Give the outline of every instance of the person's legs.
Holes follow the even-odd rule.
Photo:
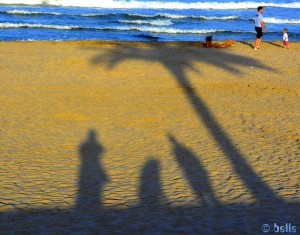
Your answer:
[[[255,41],[254,49],[257,49],[258,45],[258,43],[259,39],[257,37]]]
[[[260,48],[260,44],[262,39],[262,37],[258,39],[258,43],[257,48],[258,50]]]
[[[256,27],[255,26],[256,33],[257,31],[256,38],[254,49],[255,50],[259,49],[261,40],[262,38],[262,28]]]

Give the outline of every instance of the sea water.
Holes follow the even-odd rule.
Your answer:
[[[288,0],[267,0],[263,2],[255,0],[248,1],[234,0],[215,0],[211,1],[205,0],[116,0],[0,0],[0,40],[9,41],[23,41],[44,40],[51,41],[84,40],[151,41],[203,41],[206,35],[213,35],[215,40],[223,40],[228,39],[248,41],[253,41],[255,37],[253,18],[257,12],[256,8],[261,5],[265,7],[264,18],[268,32],[264,36],[264,40],[270,41],[275,40],[282,40],[282,28],[288,28],[290,41],[300,41],[300,1]]]

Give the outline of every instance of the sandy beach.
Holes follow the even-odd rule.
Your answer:
[[[300,43],[290,43],[290,49],[283,49],[280,42],[263,42],[259,51],[254,51],[248,43],[239,42],[228,48],[202,48],[200,43],[80,42],[0,42],[0,103],[0,157],[0,230],[7,234],[37,234],[47,231],[51,234],[79,233],[84,234],[148,234],[260,234],[262,224],[280,224],[291,223],[300,231],[299,217],[300,199],[300,79]]]

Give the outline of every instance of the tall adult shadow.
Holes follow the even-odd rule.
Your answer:
[[[216,207],[221,206],[215,194],[210,182],[207,171],[205,169],[198,158],[188,149],[186,148],[180,143],[176,139],[176,138],[169,134],[169,139],[172,144],[174,156],[189,183],[197,196],[197,200],[200,202],[200,206],[205,207]]]
[[[179,164],[189,183],[202,203],[198,206],[192,205],[160,205],[163,195],[160,182],[160,164],[154,160],[148,161],[142,170],[140,191],[139,193],[141,205],[124,208],[118,208],[104,207],[102,203],[103,199],[101,192],[108,181],[108,177],[102,165],[102,157],[105,150],[100,143],[94,130],[90,130],[87,138],[79,147],[81,163],[79,171],[78,188],[78,196],[75,208],[57,209],[38,208],[34,211],[29,210],[0,213],[0,228],[4,228],[4,232],[16,234],[158,234],[261,234],[261,224],[267,221],[279,223],[299,221],[299,202],[293,202],[283,201],[273,190],[254,170],[244,157],[241,151],[235,147],[233,142],[226,131],[214,116],[210,109],[199,94],[193,89],[193,85],[187,76],[188,69],[200,73],[194,63],[201,61],[234,73],[240,73],[239,67],[245,67],[252,66],[267,70],[272,70],[259,62],[250,58],[229,53],[221,49],[211,49],[215,52],[209,55],[209,49],[199,49],[192,44],[173,44],[157,43],[147,47],[139,47],[129,44],[120,44],[123,46],[117,46],[110,52],[93,58],[92,63],[108,62],[108,68],[112,69],[121,62],[127,60],[143,60],[161,63],[168,70],[179,86],[198,117],[222,151],[224,156],[231,162],[233,168],[257,202],[249,202],[220,203],[212,189],[207,172],[195,154],[184,146],[172,136],[170,136],[176,160]],[[151,218],[151,228],[146,227],[149,223],[147,212],[155,212]],[[206,227],[208,223],[213,223],[211,230]],[[208,212],[208,208],[214,208],[215,212]],[[177,54],[179,49],[183,51],[178,58]],[[98,47],[92,47],[93,51]]]
[[[142,60],[161,63],[173,76],[181,88],[187,99],[202,123],[204,124],[209,132],[224,154],[230,161],[236,173],[244,183],[245,186],[253,196],[258,204],[263,204],[271,202],[282,202],[270,186],[265,183],[255,172],[239,150],[235,146],[226,131],[213,115],[211,111],[202,98],[201,95],[194,91],[193,85],[186,75],[188,70],[194,71],[199,75],[201,71],[193,65],[196,62],[203,62],[225,70],[231,73],[238,74],[242,73],[238,67],[247,67],[251,66],[274,72],[275,70],[265,65],[254,59],[247,57],[226,52],[224,49],[214,49],[213,54],[207,53],[207,50],[197,48],[195,43],[182,44],[152,43],[146,47],[130,46],[129,44],[118,46],[118,43],[113,50],[105,54],[101,54],[93,58],[91,62],[95,64],[106,62],[108,69],[112,69],[119,64],[127,60]],[[178,50],[186,50],[177,56]]]
[[[108,178],[102,166],[101,159],[102,154],[104,153],[104,149],[98,141],[96,132],[94,130],[90,130],[87,138],[85,142],[81,144],[79,150],[81,162],[80,169],[78,185],[78,195],[76,205],[77,210],[97,210],[102,207],[102,197],[101,193],[103,188],[108,181]]]

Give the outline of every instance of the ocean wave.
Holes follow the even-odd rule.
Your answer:
[[[53,15],[60,16],[64,15],[69,16],[75,16],[90,17],[107,16],[114,16],[115,14],[96,13],[84,14],[72,14],[55,12],[39,11],[32,11],[22,10],[18,10],[14,9],[16,10],[0,11],[0,13],[16,15]]]
[[[135,31],[151,33],[175,34],[197,34],[220,33],[250,33],[252,34],[256,32],[252,31],[235,31],[223,29],[182,29],[166,27],[144,26],[145,25],[135,26],[124,26],[102,27],[90,27],[74,25],[53,25],[41,24],[19,23],[11,23],[7,22],[5,23],[0,23],[0,29],[8,29],[21,28],[28,29],[26,28],[41,29],[66,30],[90,30],[113,31]],[[279,33],[277,32],[273,32],[269,31],[268,33]]]
[[[193,19],[210,20],[232,20],[237,19],[240,17],[238,16],[210,16],[212,17],[207,16],[203,16],[189,15],[185,15],[171,14],[165,13],[167,14],[163,14],[151,15],[140,15],[143,17],[147,17],[162,18],[179,19]]]
[[[126,31],[136,31],[152,33],[156,33],[175,34],[204,34],[209,33],[226,32],[226,30],[212,29],[183,29],[171,28],[151,27],[131,27],[123,26],[125,27],[119,26],[121,27],[115,27],[109,28],[113,30]]]
[[[171,14],[165,13],[167,14],[156,14],[152,15],[138,14],[121,13],[119,14],[125,18],[134,18],[138,19],[149,18],[158,19],[162,18],[169,19],[190,19],[211,20],[232,20],[237,19],[240,17],[238,16],[210,16],[212,17],[207,16],[185,15]],[[37,11],[15,10],[9,10],[7,11],[0,11],[0,13],[10,14],[17,15],[55,15],[59,16],[64,15],[69,16],[90,17],[106,17],[115,16],[118,14],[116,13],[94,13],[72,14],[65,13],[51,12],[41,12]],[[161,24],[156,24],[159,25]]]
[[[66,16],[72,16],[91,17],[99,17],[104,16],[102,17],[114,16],[117,14],[113,13],[84,13],[80,14],[64,13],[54,12],[40,11],[36,11],[18,10],[16,9],[14,10],[0,11],[0,13],[15,15],[47,15]]]
[[[155,26],[168,26],[173,25],[173,22],[170,20],[122,20],[118,21],[119,23],[132,24],[147,24]]]
[[[63,15],[62,13],[50,12],[40,12],[34,11],[18,10],[10,10],[8,11],[1,11],[1,13],[11,14],[16,15]]]
[[[129,1],[113,0],[104,0],[106,1],[92,0],[87,1],[85,0],[76,0],[76,2],[71,0],[7,0],[0,0],[0,4],[13,4],[36,5],[47,5],[75,7],[90,7],[112,9],[118,9],[116,8],[125,9],[253,9],[257,7],[258,3],[249,1],[250,2],[196,2],[188,3],[180,2],[146,1],[141,1],[133,0]],[[300,2],[285,3],[260,2],[259,4],[267,7],[290,8],[300,8]]]
[[[65,30],[82,29],[85,27],[77,26],[73,26],[53,25],[36,24],[22,23],[0,23],[0,29],[4,29],[19,28],[39,28],[50,29]]]
[[[218,16],[214,17],[198,16],[191,16],[191,18],[197,18],[205,20],[232,20],[240,18],[239,16],[230,16],[216,17]]]
[[[277,18],[265,17],[264,20],[266,23],[273,24],[300,24],[300,19],[281,19]]]
[[[0,23],[0,29],[24,28],[33,28],[44,29],[67,30],[78,30],[82,29],[89,30],[96,30],[111,31],[109,30],[118,31],[136,31],[154,33],[178,34],[203,34],[207,33],[228,32],[232,32],[230,31],[219,29],[184,29],[170,28],[160,27],[142,26],[136,27],[138,26],[126,26],[104,27],[87,27],[72,25],[48,25],[40,24],[18,23]],[[234,32],[241,32],[239,31],[231,31]]]

